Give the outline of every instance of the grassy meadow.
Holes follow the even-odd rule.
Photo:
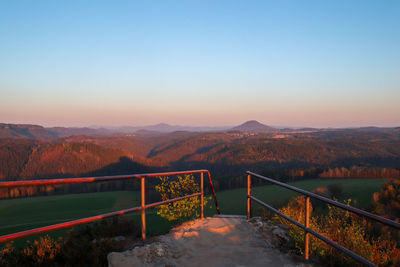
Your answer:
[[[341,184],[343,189],[343,193],[339,201],[350,198],[356,201],[355,206],[359,208],[364,209],[372,202],[372,194],[380,189],[384,183],[388,181],[387,179],[311,179],[290,183],[289,184],[308,191],[312,191],[319,187],[325,187],[331,184]],[[299,195],[299,194],[288,189],[273,185],[266,185],[264,186],[257,186],[252,188],[252,195],[253,195],[266,203],[278,208],[287,203],[289,199]],[[244,215],[246,212],[246,200],[247,188],[239,188],[218,193],[217,196],[222,212],[226,214],[240,214]],[[255,204],[253,206],[256,210],[259,206]],[[266,181],[265,184],[269,184]]]
[[[84,217],[92,216],[108,212],[134,207],[140,205],[140,192],[116,191],[114,192],[106,192],[49,196],[4,200],[0,200],[0,235],[12,233],[29,229],[63,222]],[[356,200],[356,207],[365,208],[371,203],[373,193],[379,190],[387,180],[383,179],[315,179],[289,183],[297,187],[311,191],[319,187],[325,187],[330,184],[342,184],[343,188],[342,200],[349,198]],[[246,188],[217,192],[217,197],[222,213],[227,214],[245,214],[246,206]],[[275,186],[266,185],[253,187],[253,195],[266,202],[276,207],[286,204],[289,199],[297,194],[289,190]],[[148,235],[156,235],[168,231],[173,224],[158,216],[155,209],[147,210],[147,223]],[[206,217],[215,214],[215,209],[211,200],[206,209]],[[140,226],[140,212],[136,212],[126,216],[136,221]],[[67,230],[61,230],[51,233],[52,237],[63,235]],[[254,203],[255,211],[260,208]],[[19,240],[16,244],[23,242]]]
[[[64,222],[85,217],[93,216],[108,212],[140,206],[140,193],[129,191],[116,191],[112,192],[106,192],[49,196],[45,196],[5,200],[0,200],[0,235],[8,234],[35,228]],[[172,224],[157,215],[155,209],[147,210],[147,229],[149,235],[156,235],[168,231]],[[140,212],[135,212],[124,216],[137,222],[140,227]],[[55,237],[61,236],[65,234],[67,230],[63,229],[49,233],[50,236]],[[17,245],[24,243],[24,241],[34,239],[34,237],[30,237],[16,241]]]

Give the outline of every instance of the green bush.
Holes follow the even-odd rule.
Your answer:
[[[157,191],[161,194],[161,198],[163,201],[197,193],[200,191],[200,187],[198,183],[196,183],[192,175],[185,175],[184,177],[178,176],[178,180],[172,180],[168,177],[160,177],[161,183],[155,187]],[[170,221],[183,221],[195,217],[199,217],[199,213],[198,211],[201,204],[200,196],[196,197],[193,197],[159,206],[158,209],[157,214],[166,219]],[[204,206],[208,203],[209,198],[204,197]]]

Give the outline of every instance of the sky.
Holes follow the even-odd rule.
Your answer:
[[[218,1],[32,1],[2,0],[0,4],[0,122],[40,124],[46,126],[91,126],[148,125],[162,122],[172,124],[200,126],[235,125],[254,119],[269,125],[327,127],[374,126],[400,126],[400,1],[393,0],[381,1],[329,1]]]

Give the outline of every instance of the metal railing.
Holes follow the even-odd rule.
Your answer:
[[[376,266],[376,265],[357,254],[309,228],[310,208],[309,206],[310,202],[310,197],[314,198],[329,204],[351,212],[356,214],[381,223],[400,230],[400,223],[387,219],[365,211],[355,208],[322,196],[310,192],[275,180],[249,171],[247,171],[247,219],[249,220],[252,215],[252,200],[271,211],[275,213],[299,227],[304,230],[305,234],[304,243],[304,251],[305,259],[309,260],[309,233],[333,247],[341,251],[355,260],[367,266]],[[253,196],[252,193],[251,180],[252,176],[256,177],[274,184],[296,192],[306,196],[305,201],[305,223],[304,225],[276,209]]]
[[[20,181],[0,182],[0,188],[20,187],[33,186],[51,185],[98,182],[124,180],[137,179],[141,179],[141,206],[112,212],[66,222],[19,232],[11,234],[0,236],[0,243],[14,240],[59,229],[67,228],[100,220],[111,217],[138,211],[141,211],[141,224],[142,238],[146,239],[146,209],[153,208],[157,206],[166,204],[188,198],[200,196],[201,198],[201,218],[204,218],[204,172],[208,175],[210,185],[217,213],[220,214],[220,212],[212,181],[211,176],[208,170],[192,170],[188,171],[169,172],[159,173],[152,173],[112,176],[93,177],[81,178],[52,179],[34,180]],[[146,204],[145,197],[145,182],[146,178],[165,176],[185,175],[186,174],[200,174],[200,192],[193,194],[154,203]]]

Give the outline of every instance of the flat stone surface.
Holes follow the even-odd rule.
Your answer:
[[[286,267],[297,266],[305,266],[309,265],[300,262],[290,255],[282,252],[275,247],[282,245],[279,242],[285,242],[285,230],[271,223],[266,223],[256,219],[249,223],[245,218],[237,217],[211,217],[213,218],[200,219],[187,222],[171,230],[168,234],[155,238],[154,242],[121,253],[113,252],[108,255],[108,262],[110,267],[145,266],[282,266]],[[278,232],[278,234],[273,233],[273,231]]]

